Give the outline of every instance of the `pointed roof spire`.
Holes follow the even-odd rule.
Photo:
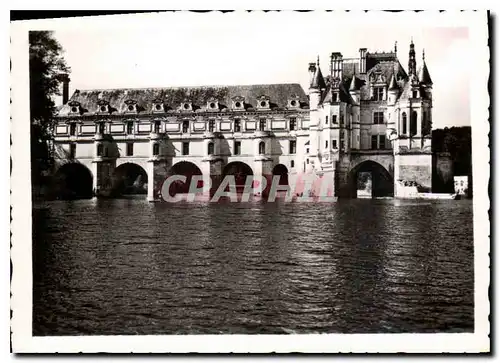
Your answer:
[[[425,85],[431,85],[433,84],[427,67],[424,59],[423,65],[420,69],[418,76],[418,78],[419,82]]]
[[[395,76],[394,72],[393,72],[390,82],[389,86],[389,90],[397,90],[398,88],[395,80]]]
[[[349,91],[355,91],[357,90],[356,83],[356,77],[354,74],[353,76],[350,84]]]
[[[319,56],[318,59],[318,67],[317,67],[312,79],[311,83],[310,88],[319,89],[324,89],[326,88],[326,84],[323,76],[319,66]]]

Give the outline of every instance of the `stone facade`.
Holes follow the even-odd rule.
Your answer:
[[[432,82],[424,60],[417,72],[414,46],[411,42],[408,72],[400,65],[396,52],[371,53],[361,47],[359,57],[344,59],[341,53],[332,53],[329,73],[325,78],[318,62],[309,64],[310,83],[307,95],[299,84],[293,84],[176,88],[99,90],[77,90],[59,111],[54,129],[54,154],[57,172],[67,163],[77,164],[86,169],[92,178],[92,194],[109,195],[116,184],[116,174],[128,167],[151,200],[158,199],[162,184],[167,176],[176,173],[201,175],[205,184],[212,183],[212,187],[227,174],[280,175],[289,183],[294,183],[304,175],[313,175],[328,180],[338,196],[355,196],[356,174],[369,171],[374,175],[374,190],[384,195],[396,195],[395,180],[409,180],[429,190],[432,184],[431,130],[432,126]]]

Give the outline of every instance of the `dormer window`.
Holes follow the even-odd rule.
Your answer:
[[[264,96],[260,96],[257,100],[257,108],[260,109],[266,109],[266,110],[270,108],[270,102],[269,97],[262,95]]]
[[[129,113],[137,113],[137,102],[134,100],[127,100],[125,101],[126,107],[126,112]]]
[[[184,101],[181,105],[181,110],[186,111],[191,111],[192,109],[192,102],[188,101]]]
[[[70,101],[68,105],[70,106],[70,114],[80,114],[80,103],[75,101]]]
[[[244,110],[244,101],[245,101],[244,97],[238,96],[237,96],[232,99],[232,104],[233,102],[232,108],[236,110]]]
[[[104,100],[100,100],[98,103],[98,112],[101,113],[105,113],[109,112],[109,104],[108,102]]]
[[[412,98],[418,98],[418,90],[413,90],[412,93]]]
[[[291,95],[288,101],[288,108],[298,108],[300,106],[299,97],[296,95]]]
[[[152,108],[153,112],[159,113],[164,111],[164,105],[163,101],[159,99],[155,99],[153,102]]]
[[[219,107],[218,100],[216,100],[216,99],[212,97],[208,99],[207,104],[207,109],[211,111],[215,111],[219,110]]]

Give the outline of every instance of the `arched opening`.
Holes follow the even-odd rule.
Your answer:
[[[208,151],[207,149],[208,155],[213,155],[214,153],[214,144],[213,142],[209,142],[208,145]]]
[[[415,136],[417,133],[417,113],[418,112],[414,111],[411,113],[410,126],[410,136]]]
[[[403,112],[402,115],[402,134],[405,135],[407,134],[407,116],[406,112]]]
[[[273,179],[275,175],[279,175],[280,177],[279,181],[279,185],[289,185],[288,178],[288,170],[286,166],[282,164],[278,164],[272,169]]]
[[[59,168],[56,174],[55,182],[56,184],[56,194],[59,199],[84,199],[93,197],[93,189],[92,191],[93,179],[92,174],[88,168],[81,164],[77,163],[67,163]]]
[[[193,176],[198,175],[202,175],[201,170],[193,163],[185,161],[181,161],[172,166],[170,170],[170,175],[182,175],[186,177],[186,181],[184,182],[177,180],[173,182],[170,186],[169,191],[170,196],[174,196],[180,193],[188,193],[191,183]],[[199,188],[202,185],[198,185]],[[198,184],[202,183],[200,181]]]
[[[146,171],[139,165],[132,163],[123,163],[114,170],[112,180],[112,195],[117,196],[147,194],[147,189],[148,177]]]
[[[250,166],[245,163],[241,162],[231,162],[224,167],[223,172],[223,178],[228,175],[234,175],[236,188],[238,192],[242,191],[246,181],[247,177],[254,174]]]
[[[390,197],[394,195],[394,180],[390,173],[381,165],[376,162],[368,160],[359,164],[352,169],[349,174],[349,184],[351,197],[356,198]]]

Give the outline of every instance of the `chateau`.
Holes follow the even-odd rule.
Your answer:
[[[356,197],[358,174],[365,171],[372,174],[372,196],[398,196],[401,183],[413,183],[430,192],[432,175],[431,130],[432,126],[432,81],[426,65],[424,52],[418,68],[414,45],[411,41],[407,71],[398,61],[396,45],[392,52],[370,52],[363,47],[356,58],[345,58],[338,52],[332,53],[328,67],[323,67],[318,62],[308,64],[309,88],[306,93],[299,84],[283,84],[173,88],[99,90],[78,90],[68,99],[69,79],[64,80],[62,105],[56,118],[53,147],[58,189],[78,196],[105,195],[143,189],[149,200],[157,200],[165,177],[173,174],[202,175],[203,180],[215,184],[226,174],[236,175],[236,184],[241,184],[241,177],[248,175],[280,175],[282,184],[292,183],[305,174],[315,174],[330,180],[335,194],[340,197]]]

